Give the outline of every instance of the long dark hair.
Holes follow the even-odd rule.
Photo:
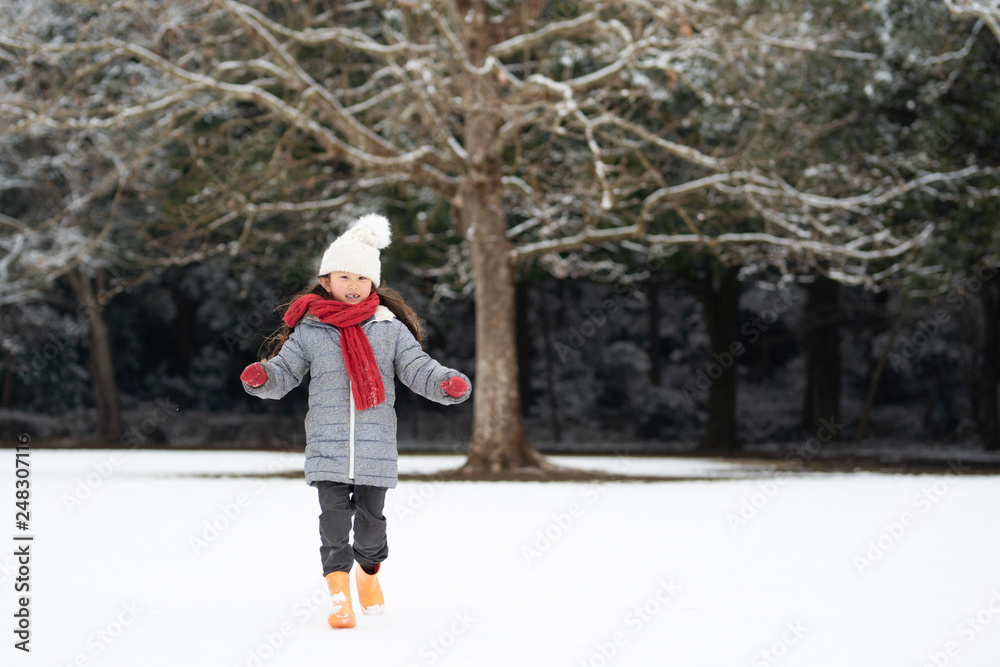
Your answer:
[[[405,300],[399,292],[387,286],[383,285],[374,290],[378,295],[380,304],[388,308],[410,331],[422,347],[424,337],[423,323],[416,311]],[[293,330],[282,321],[279,329],[266,338],[261,348],[264,353],[261,360],[267,361],[275,357]],[[295,295],[289,300],[279,305],[274,309],[283,315],[287,308],[299,298],[309,294],[314,294],[326,299],[332,298],[322,285],[317,284],[312,288]]]

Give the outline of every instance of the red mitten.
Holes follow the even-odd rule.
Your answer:
[[[248,366],[243,372],[240,377],[243,382],[252,387],[258,387],[264,384],[267,380],[267,375],[260,363],[255,363]]]
[[[457,398],[462,396],[468,391],[468,384],[461,378],[456,376],[442,382],[441,385],[445,392],[451,396]]]

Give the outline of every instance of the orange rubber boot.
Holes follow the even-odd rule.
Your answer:
[[[328,618],[329,625],[333,628],[353,628],[357,624],[351,600],[349,572],[331,572],[325,576],[330,591],[333,609]]]
[[[375,574],[368,575],[360,565],[356,566],[355,571],[359,602],[362,610],[365,615],[379,615],[383,613],[384,601],[383,595],[377,576],[381,564],[375,564]]]

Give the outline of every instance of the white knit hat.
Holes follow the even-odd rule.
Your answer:
[[[340,271],[357,274],[371,279],[375,288],[380,285],[380,249],[387,247],[390,243],[391,233],[389,220],[384,216],[377,214],[367,214],[362,216],[345,232],[331,244],[324,254],[320,266],[318,275],[323,276],[335,271]]]

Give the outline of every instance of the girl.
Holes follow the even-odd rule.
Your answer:
[[[319,269],[319,285],[293,301],[283,316],[284,325],[271,340],[274,344],[268,360],[248,366],[240,377],[248,394],[278,400],[311,373],[306,429],[305,480],[318,489],[322,566],[334,607],[327,621],[334,628],[354,628],[356,621],[351,601],[349,572],[356,560],[355,577],[359,603],[365,615],[382,613],[383,597],[376,573],[387,556],[386,521],[382,513],[386,491],[397,484],[396,416],[394,410],[394,378],[428,399],[444,404],[458,404],[469,398],[470,382],[464,374],[441,365],[421,350],[422,329],[415,311],[393,290],[380,286],[380,249],[390,245],[389,221],[381,215],[365,215],[327,248]],[[354,518],[354,545],[348,542]]]

